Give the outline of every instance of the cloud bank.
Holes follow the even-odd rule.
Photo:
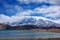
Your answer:
[[[5,22],[3,23],[9,22],[10,22],[10,23],[19,21],[24,18],[27,17],[37,17],[35,18],[39,19],[39,17],[41,18],[42,17],[42,18],[47,20],[48,19],[54,22],[59,23],[60,21],[60,19],[56,19],[60,17],[60,6],[51,6],[49,7],[40,7],[42,8],[38,7],[33,10],[25,10],[21,12],[19,12],[15,15],[10,17],[8,16],[6,16],[2,14],[0,14],[0,22]],[[34,14],[39,14],[40,16],[32,16],[30,16]],[[41,15],[42,13],[44,15],[42,16]],[[51,18],[48,18],[49,17]],[[53,19],[52,20],[52,18],[53,18]],[[4,21],[4,19],[5,19],[5,20]]]
[[[41,17],[43,15],[45,17],[49,17],[55,19],[59,18],[60,16],[60,6],[51,6],[49,7],[40,7],[42,8],[38,7],[33,10],[27,10],[20,12],[15,15],[20,16],[28,16],[36,14],[36,17],[38,13]],[[41,14],[42,14],[42,15],[41,16]]]

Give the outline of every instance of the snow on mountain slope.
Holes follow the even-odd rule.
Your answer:
[[[4,17],[5,19],[6,17],[5,16],[2,18],[1,16],[0,19],[0,23],[6,23],[4,24],[15,25],[13,26],[18,25],[33,25],[44,26],[48,26],[48,27],[52,25],[53,26],[58,26],[59,28],[60,25],[56,23],[51,20],[48,19],[44,17],[36,16],[20,16],[22,17],[18,16],[7,17],[8,19],[3,20]]]
[[[24,17],[20,17],[20,19],[16,21],[14,21],[8,24],[13,26],[20,25],[34,25],[47,27],[52,26],[50,25],[60,27],[60,25],[46,18],[40,17],[35,17],[31,16],[31,17],[26,16]]]

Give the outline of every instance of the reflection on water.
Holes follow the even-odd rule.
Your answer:
[[[3,30],[5,31],[0,31],[0,38],[60,38],[60,33],[56,33],[48,32],[34,32],[21,30]]]

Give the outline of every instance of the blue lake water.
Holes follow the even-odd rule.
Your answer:
[[[34,32],[22,30],[3,30],[5,31],[0,31],[0,38],[60,38],[60,33],[47,32]]]

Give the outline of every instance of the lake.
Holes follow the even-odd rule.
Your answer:
[[[60,38],[60,33],[47,32],[35,32],[22,30],[4,30],[0,31],[0,38]]]

